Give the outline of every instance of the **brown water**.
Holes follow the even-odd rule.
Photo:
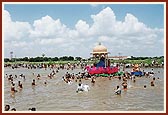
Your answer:
[[[22,81],[23,87],[22,91],[15,93],[15,97],[10,97],[10,82],[4,77],[4,104],[10,104],[11,108],[15,107],[19,111],[27,111],[31,107],[35,107],[37,111],[113,111],[164,111],[164,68],[154,68],[155,73],[154,77],[156,77],[155,83],[154,87],[150,86],[150,82],[153,78],[137,77],[135,83],[128,79],[128,90],[122,90],[121,96],[114,94],[114,89],[117,85],[121,85],[122,82],[115,78],[110,80],[108,78],[102,77],[96,78],[96,82],[93,86],[89,80],[82,80],[82,83],[85,84],[87,83],[90,87],[90,91],[88,92],[76,93],[77,84],[75,81],[70,85],[62,81],[62,77],[68,70],[60,70],[52,80],[46,77],[53,70],[47,69],[48,70],[40,69],[31,69],[33,70],[22,68],[13,70],[9,68],[5,68],[4,75],[7,73],[8,74],[18,75],[22,73],[26,76],[26,80],[20,79],[16,79],[14,80],[17,86],[17,81],[20,80]],[[42,76],[40,80],[36,80],[37,87],[32,88],[31,83],[32,83],[32,79],[37,77],[38,72]],[[69,70],[70,73],[77,73],[83,70],[77,69],[73,70]],[[48,84],[44,86],[44,80],[48,79],[47,80]],[[146,68],[145,71],[151,71],[151,68]],[[145,90],[143,87],[145,84],[147,87]],[[128,72],[132,69],[127,69]],[[157,72],[160,71],[160,73]]]

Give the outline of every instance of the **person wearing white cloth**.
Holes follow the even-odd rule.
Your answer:
[[[115,88],[115,94],[120,95],[121,94],[121,90],[119,86],[118,85],[116,90]]]
[[[76,92],[78,93],[80,91],[89,91],[90,89],[89,85],[88,84],[84,85],[80,83],[79,82]]]
[[[80,91],[84,91],[83,88],[83,84],[79,83],[76,91],[78,93]]]
[[[83,90],[85,91],[89,91],[90,89],[89,85],[87,84],[85,85],[83,85]]]

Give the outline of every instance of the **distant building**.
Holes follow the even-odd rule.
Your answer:
[[[105,65],[104,64],[105,67],[109,66],[110,62],[108,62],[108,56],[109,52],[108,52],[106,47],[100,43],[98,45],[94,47],[92,52],[89,54],[92,54],[93,60],[97,58],[100,60],[103,59],[104,61],[103,65],[104,63]],[[99,64],[98,63],[98,65],[99,65]],[[101,64],[100,63],[100,65],[101,65]]]
[[[107,58],[111,59],[116,60],[122,60],[131,58],[131,56],[110,56]]]
[[[92,52],[90,53],[94,56],[92,57],[99,57],[99,58],[103,56],[103,57],[107,58],[109,53],[107,50],[107,48],[100,43],[98,45],[94,47]]]

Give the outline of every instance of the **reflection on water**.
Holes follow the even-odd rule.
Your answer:
[[[141,77],[141,78],[137,77],[135,83],[128,79],[128,90],[122,90],[122,94],[120,96],[114,94],[114,89],[118,84],[121,87],[122,82],[115,78],[110,80],[108,78],[102,77],[96,78],[96,82],[93,86],[91,83],[91,80],[81,80],[85,85],[86,83],[91,87],[89,92],[76,93],[77,84],[75,81],[70,85],[66,84],[62,79],[62,76],[68,71],[66,70],[60,70],[60,72],[56,74],[56,76],[52,79],[47,78],[47,75],[53,70],[47,69],[48,70],[40,69],[33,69],[31,70],[22,68],[13,70],[9,68],[5,68],[4,74],[9,74],[18,75],[22,73],[26,76],[26,80],[20,79],[22,81],[23,87],[22,91],[16,92],[14,99],[10,95],[10,84],[6,77],[4,80],[4,104],[8,104],[12,107],[14,107],[19,111],[27,111],[28,108],[35,107],[37,111],[164,111],[164,68],[154,68],[155,76],[156,78],[154,87],[150,86],[150,82],[152,78]],[[36,80],[37,86],[31,87],[32,79],[36,78],[38,72],[42,76],[40,80]],[[78,73],[81,69],[76,69],[74,70],[68,70],[71,73]],[[145,71],[150,71],[152,68],[145,68]],[[18,78],[13,81],[17,84]],[[47,80],[47,84],[45,86],[44,81]],[[148,86],[144,89],[144,85]],[[127,70],[130,71],[130,69]]]

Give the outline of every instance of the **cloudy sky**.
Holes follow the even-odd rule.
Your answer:
[[[40,56],[44,53],[48,57],[75,56],[80,56],[84,58],[87,58],[91,56],[90,53],[95,46],[100,42],[107,47],[110,56],[122,55],[127,56],[159,56],[164,55],[164,4],[4,4],[3,17],[4,57],[10,57],[10,52],[13,51],[15,57],[33,57]]]

